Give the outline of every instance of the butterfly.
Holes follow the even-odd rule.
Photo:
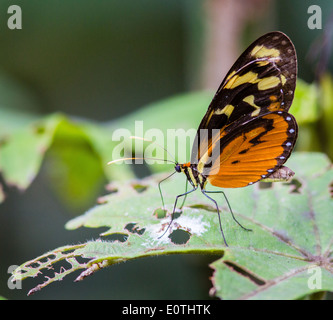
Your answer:
[[[298,128],[295,118],[288,112],[293,100],[297,75],[297,59],[295,49],[290,39],[283,32],[270,32],[260,37],[250,45],[236,61],[221,83],[198,128],[192,149],[190,162],[181,164],[175,162],[175,172],[184,173],[193,189],[177,196],[173,209],[172,220],[176,209],[178,199],[184,197],[198,189],[215,205],[218,215],[220,228],[225,245],[228,246],[223,230],[218,203],[207,194],[216,193],[222,193],[226,200],[233,218],[242,228],[246,229],[238,222],[233,214],[228,201],[223,191],[210,191],[206,190],[207,183],[222,188],[234,188],[245,187],[262,180],[271,181],[287,180],[293,176],[293,171],[283,165],[289,157],[294,147],[297,138]]]

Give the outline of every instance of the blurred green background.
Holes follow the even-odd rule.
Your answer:
[[[48,114],[59,111],[76,118],[84,118],[96,121],[114,121],[155,101],[181,93],[202,89],[216,90],[225,73],[243,49],[262,34],[274,30],[281,30],[291,38],[296,48],[299,61],[299,77],[310,83],[318,80],[315,61],[307,58],[313,51],[313,45],[328,30],[328,45],[332,45],[332,20],[333,3],[329,0],[316,1],[323,11],[323,30],[310,30],[307,25],[309,15],[307,11],[312,2],[301,0],[262,1],[258,0],[242,1],[217,0],[213,1],[183,0],[156,1],[152,0],[128,1],[44,0],[14,1],[22,10],[22,30],[9,30],[7,26],[8,15],[7,11],[12,1],[1,0],[0,8],[0,107],[18,111],[22,114]],[[29,188],[23,192],[7,186],[5,190],[7,194],[6,201],[0,205],[0,295],[10,299],[24,299],[27,292],[33,285],[33,281],[23,282],[23,290],[8,290],[8,266],[26,261],[56,247],[98,237],[100,230],[90,229],[80,229],[76,231],[66,231],[63,226],[69,219],[94,205],[93,199],[82,208],[69,207],[50,187],[50,176],[57,174],[52,155],[57,145],[47,153],[40,172]],[[182,299],[206,299],[211,285],[209,278],[211,271],[207,266],[213,257],[173,256],[153,259],[146,259],[118,265],[98,273],[82,282],[73,284],[74,276],[48,287],[29,299]],[[316,141],[308,149],[327,151],[322,133],[308,139]],[[108,182],[100,172],[100,195],[104,193],[103,185]],[[312,123],[306,133],[318,131],[318,123]],[[333,63],[329,58],[324,71],[332,71]],[[330,47],[326,47],[319,52],[326,50],[330,55]],[[163,122],[156,114],[156,123]],[[333,119],[326,119],[330,124]]]

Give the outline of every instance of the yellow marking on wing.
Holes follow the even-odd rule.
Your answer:
[[[214,111],[212,111],[209,115],[205,123],[206,126],[209,122],[210,122],[211,118],[214,113]]]
[[[258,80],[257,73],[250,71],[245,74],[241,76],[237,76],[230,77],[230,80],[225,84],[224,88],[228,89],[232,89],[243,84],[248,83],[256,83],[261,80],[259,78]]]
[[[279,77],[271,76],[269,77],[268,77],[260,79],[259,83],[258,84],[258,89],[261,90],[265,90],[273,88],[277,86],[281,82]]]
[[[282,84],[284,86],[286,82],[287,81],[285,76],[282,74],[281,73],[281,77],[280,75]]]
[[[261,108],[254,103],[254,101],[255,97],[252,95],[250,95],[246,97],[242,100],[247,103],[256,109],[251,113],[251,115],[252,117],[257,116],[259,115]]]
[[[278,49],[274,48],[268,48],[263,45],[257,45],[259,46],[255,46],[251,52],[251,55],[256,58],[271,57],[278,57],[280,56],[280,52]]]
[[[232,113],[234,109],[234,106],[229,104],[230,105],[226,105],[223,109],[218,109],[214,111],[216,112],[213,112],[217,115],[221,115],[224,114],[228,116],[228,119]]]
[[[209,115],[206,121],[206,125],[207,124],[210,122],[211,118],[214,114],[216,115],[220,115],[224,114],[229,118],[232,113],[234,109],[234,106],[230,105],[226,105],[223,109],[217,109],[212,111]]]
[[[241,76],[234,75],[225,85],[224,88],[228,89],[232,89],[246,83],[250,83],[253,84],[258,83],[258,89],[261,90],[265,90],[276,87],[281,81],[285,81],[285,78],[281,80],[280,79],[279,77],[273,76],[268,77],[264,78],[258,78],[258,74],[251,71],[250,71],[245,74]]]
[[[226,79],[226,81],[229,81],[236,73],[236,71],[232,71],[228,76]]]
[[[257,61],[256,64],[261,67],[261,66],[265,66],[271,62],[268,60],[263,60],[261,61]]]
[[[222,137],[227,133],[222,129],[212,137],[211,142],[209,142],[209,145],[205,147],[205,150],[202,156],[199,161],[198,165],[197,166],[197,171],[201,174],[204,170],[204,165],[208,163],[215,155],[219,155],[220,153],[220,141]],[[208,145],[208,140],[207,143]]]
[[[207,152],[205,152],[205,154],[201,157],[199,162],[197,166],[197,169],[199,173],[202,173],[204,168],[204,166],[207,162],[207,161],[209,158],[209,150],[211,149],[207,150]]]

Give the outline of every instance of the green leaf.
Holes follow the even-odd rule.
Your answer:
[[[54,114],[49,116],[41,118],[35,117],[22,120],[23,126],[12,130],[8,129],[8,133],[3,136],[0,145],[0,168],[7,184],[13,185],[22,190],[26,189],[31,183],[37,175],[41,167],[46,154],[48,159],[46,163],[46,174],[50,179],[50,185],[54,192],[61,196],[62,200],[72,207],[81,208],[85,207],[93,201],[99,193],[104,182],[104,172],[98,153],[94,152],[90,139],[82,123],[69,119],[62,115],[58,114]],[[0,201],[5,198],[0,188]],[[10,121],[11,117],[7,114],[7,120]],[[84,176],[81,172],[85,172]]]
[[[333,131],[331,127],[332,123],[333,115],[333,78],[331,74],[326,74],[321,78],[320,85],[320,100],[322,108],[322,116],[319,125],[321,129],[319,133],[321,139],[320,139],[325,151],[329,155],[332,160],[333,156]]]
[[[53,190],[66,204],[74,209],[81,209],[86,208],[93,203],[98,195],[101,191],[101,187],[105,181],[102,165],[98,155],[94,151],[87,135],[84,129],[80,123],[75,123],[66,119],[64,119],[58,123],[57,129],[54,134],[52,146],[48,152],[45,171],[46,175],[52,183],[49,185]]]
[[[302,125],[316,122],[319,118],[321,114],[319,105],[318,98],[320,94],[318,88],[315,84],[308,84],[304,81],[300,79],[297,79],[297,84],[293,103],[290,109],[290,113],[292,113],[296,118],[299,125]]]
[[[39,170],[45,153],[51,144],[55,130],[62,118],[60,115],[55,114],[40,121],[37,120],[12,132],[9,136],[5,136],[2,138],[1,145],[0,168],[7,183],[11,185],[16,185],[18,188],[23,189],[27,188],[36,176]]]
[[[333,211],[332,189],[333,171],[327,157],[318,153],[295,153],[287,163],[297,174],[291,183],[258,184],[244,188],[226,190],[227,195],[237,219],[246,227],[253,229],[251,233],[242,229],[233,220],[222,197],[215,196],[222,210],[222,219],[224,231],[229,247],[224,247],[214,206],[198,191],[188,196],[182,213],[178,214],[167,234],[161,237],[170,222],[170,215],[176,195],[184,192],[184,176],[180,175],[166,181],[162,185],[164,198],[169,214],[163,216],[157,183],[163,176],[155,176],[139,181],[115,183],[109,186],[110,194],[99,199],[99,204],[81,216],[71,220],[66,225],[66,229],[75,229],[83,226],[93,228],[106,227],[100,238],[83,244],[59,248],[21,265],[13,274],[13,279],[23,279],[36,276],[60,261],[67,261],[67,267],[61,267],[54,275],[31,291],[32,293],[54,281],[60,280],[69,273],[83,269],[76,281],[79,281],[98,270],[123,261],[151,256],[180,253],[217,254],[217,260],[210,266],[215,270],[212,278],[213,288],[210,292],[220,298],[231,299],[297,299],[319,291],[333,291],[333,267],[332,263],[333,243],[332,233],[333,221],[330,216]],[[320,283],[312,280],[310,272],[320,270]]]

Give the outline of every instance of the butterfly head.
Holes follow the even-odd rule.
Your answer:
[[[185,174],[185,171],[190,170],[188,169],[192,166],[190,162],[181,164],[180,165],[177,161],[175,164],[175,171],[179,173],[184,172]]]

